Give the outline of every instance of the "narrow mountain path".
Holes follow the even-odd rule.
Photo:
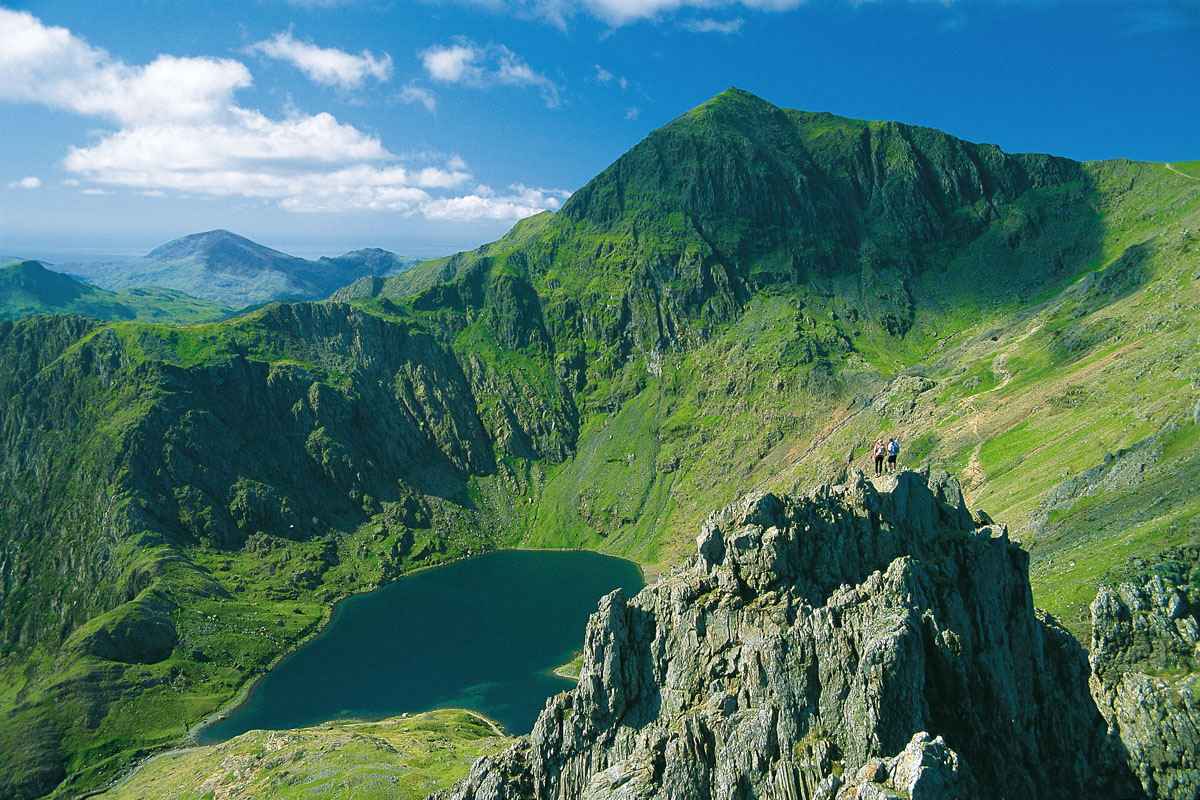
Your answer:
[[[1038,323],[1010,343],[993,358],[991,369],[994,375],[1001,375],[1001,380],[997,385],[965,399],[966,410],[971,413],[971,422],[973,433],[979,440],[973,449],[967,465],[965,488],[973,488],[982,485],[986,477],[982,468],[980,457],[984,440],[980,435],[980,420],[983,414],[976,400],[982,396],[1002,389],[1010,383],[1013,378],[1012,372],[1007,369],[1007,361],[1021,344],[1042,329],[1042,323]]]
[[[1164,166],[1169,170],[1183,177],[1187,178],[1191,180],[1200,182],[1200,178],[1187,174],[1175,168],[1172,164],[1168,162],[1164,162]]]
[[[1013,376],[1006,366],[1008,360],[1013,353],[1022,343],[1042,329],[1042,323],[1038,323],[1012,342],[994,357],[991,369],[994,374],[1003,376],[999,384],[983,392],[978,393],[975,397],[1002,389],[1010,383]]]
[[[102,788],[79,795],[80,800],[98,796],[117,790],[150,765],[161,759],[182,755],[202,749],[208,746],[202,745],[192,746],[165,751],[149,756],[140,761],[131,769],[119,778]]]
[[[506,737],[507,735],[499,725],[493,720],[482,714],[469,709],[463,709],[464,712],[471,716],[476,718],[485,723],[490,727],[497,737]]]

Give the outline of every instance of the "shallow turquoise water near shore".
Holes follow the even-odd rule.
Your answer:
[[[633,562],[581,551],[500,551],[411,575],[372,592],[345,599],[337,607],[326,629],[285,659],[255,685],[243,704],[199,734],[203,743],[223,740],[255,728],[280,729],[310,725],[342,717],[373,718],[448,706],[468,707],[499,721],[511,734],[528,733],[548,697],[573,685],[550,672],[582,646],[586,620],[604,594],[621,587],[629,597],[642,587],[642,577]]]

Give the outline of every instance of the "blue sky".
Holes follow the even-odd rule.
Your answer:
[[[1200,0],[874,0],[430,0],[261,0],[239,3],[108,0],[103,2],[0,3],[0,254],[66,260],[70,255],[137,255],[180,235],[222,226],[284,251],[310,256],[375,246],[422,257],[463,249],[497,238],[520,216],[561,205],[565,198],[655,128],[733,85],[781,106],[927,125],[1013,151],[1043,151],[1085,160],[1118,157],[1164,161],[1200,159]]]

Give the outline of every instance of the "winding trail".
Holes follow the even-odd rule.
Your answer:
[[[496,736],[504,738],[508,736],[499,725],[495,721],[480,713],[473,710],[464,708],[463,711],[469,715],[474,717],[486,723],[492,730]]]
[[[1002,376],[1000,382],[995,386],[965,399],[966,407],[972,414],[972,429],[976,437],[980,437],[979,422],[982,414],[975,400],[982,396],[1002,389],[1010,383],[1013,378],[1012,372],[1006,366],[1009,358],[1022,343],[1042,329],[1042,323],[1038,323],[1010,343],[994,357],[991,367],[992,374]],[[983,442],[982,437],[973,449],[967,465],[967,486],[975,486],[982,484],[985,478],[980,459]]]
[[[1177,174],[1190,180],[1196,181],[1200,182],[1200,178],[1187,174],[1175,168],[1172,164],[1168,162],[1164,162],[1164,166],[1169,170]]]
[[[151,764],[160,759],[182,755],[202,749],[211,745],[195,745],[192,746],[165,751],[146,757],[123,775],[106,786],[86,793],[79,796],[80,800],[102,795],[118,789]]]
[[[994,387],[973,396],[975,397],[1002,389],[1010,383],[1013,377],[1011,372],[1005,367],[1009,358],[1019,345],[1042,329],[1042,323],[1038,323],[1012,342],[994,357],[991,369],[994,374],[1003,374],[1001,382]]]

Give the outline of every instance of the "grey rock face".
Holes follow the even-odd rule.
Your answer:
[[[906,470],[876,492],[857,471],[847,486],[825,487],[801,500],[758,494],[710,518],[697,540],[698,556],[629,600],[616,592],[604,598],[588,625],[581,676],[576,690],[551,699],[532,732],[499,758],[481,760],[447,797],[457,800],[524,798],[919,798],[1120,796],[1119,776],[1098,768],[1104,759],[1105,727],[1087,691],[1088,668],[1082,649],[1055,623],[1035,615],[1027,575],[1028,556],[999,527],[976,530],[956,483],[944,475],[929,480]]]
[[[1070,509],[1079,499],[1107,492],[1116,492],[1145,481],[1145,473],[1158,462],[1162,451],[1161,434],[1156,434],[1127,448],[1105,455],[1102,462],[1078,475],[1071,476],[1046,495],[1030,516],[1027,529],[1035,536],[1048,536],[1047,527],[1051,512]]]
[[[953,800],[978,797],[978,789],[966,765],[953,750],[948,747],[942,737],[932,738],[926,731],[915,734],[903,751],[887,761],[871,759],[837,792],[837,800],[865,800],[869,798],[881,798],[901,800]]]
[[[1197,615],[1200,610],[1200,547],[1185,547],[1166,553],[1155,565],[1136,568],[1124,579],[1102,587],[1092,605],[1093,635],[1090,658],[1094,672],[1091,681],[1093,694],[1129,764],[1149,797],[1191,799],[1200,796],[1200,633]]]

